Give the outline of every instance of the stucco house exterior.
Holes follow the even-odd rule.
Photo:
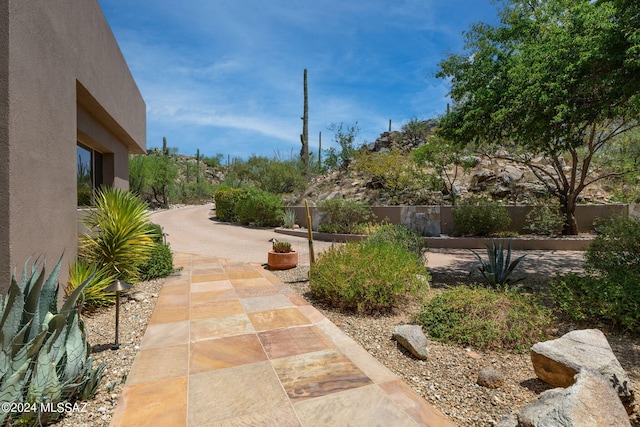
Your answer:
[[[28,257],[46,259],[49,271],[64,253],[61,281],[67,278],[69,265],[77,256],[78,220],[78,163],[90,169],[85,184],[90,186],[105,185],[128,189],[128,153],[144,153],[146,144],[146,106],[97,0],[0,0],[0,292],[7,292],[13,267],[17,267],[19,273]]]

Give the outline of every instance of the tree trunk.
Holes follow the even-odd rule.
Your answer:
[[[561,211],[564,217],[564,221],[562,235],[577,235],[579,231],[575,215],[575,211],[576,205],[574,196],[561,196],[560,199],[561,207]]]

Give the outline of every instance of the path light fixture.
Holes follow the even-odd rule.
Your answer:
[[[162,233],[163,239],[165,246],[167,243],[167,236],[169,236],[169,234],[167,233]]]
[[[115,343],[111,347],[112,350],[116,350],[120,347],[118,335],[119,331],[119,322],[120,300],[120,292],[130,289],[131,285],[126,283],[119,280],[115,280],[111,285],[104,290],[104,292],[116,292],[116,311],[115,334]]]

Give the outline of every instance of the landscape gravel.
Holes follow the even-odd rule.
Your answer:
[[[506,352],[484,351],[430,341],[428,359],[423,361],[414,357],[391,338],[396,325],[411,322],[413,316],[421,307],[414,302],[409,302],[393,314],[370,316],[343,313],[314,300],[310,292],[308,280],[308,267],[300,266],[290,270],[273,271],[280,279],[305,298],[348,335],[360,344],[371,354],[394,373],[405,380],[415,391],[461,427],[477,427],[494,426],[507,414],[516,413],[518,409],[537,400],[540,392],[553,388],[537,378],[532,366],[529,353],[517,354]],[[629,375],[635,390],[640,386],[640,338],[607,334],[609,342],[622,365]],[[477,384],[478,374],[484,367],[490,367],[503,374],[504,382],[500,388],[490,389]],[[564,322],[554,334],[559,336],[578,327]],[[631,417],[632,426],[640,427],[637,411]],[[445,284],[432,282],[432,288],[441,288]]]
[[[103,379],[94,398],[87,402],[82,411],[69,412],[53,426],[62,427],[89,427],[108,426],[143,337],[149,320],[155,307],[159,293],[164,283],[164,279],[137,283],[131,290],[121,294],[121,299],[119,323],[119,337],[120,347],[115,350],[110,349],[115,341],[115,334],[116,308],[113,306],[90,313],[84,313],[83,317],[88,341],[92,346],[92,352],[91,357],[94,361],[94,365],[101,363],[106,363]]]
[[[540,392],[552,388],[536,378],[528,353],[514,354],[506,352],[484,351],[431,341],[429,345],[429,357],[424,361],[414,358],[391,338],[395,326],[411,322],[412,315],[420,308],[416,303],[408,303],[399,310],[389,315],[367,316],[343,313],[315,301],[309,293],[308,267],[300,266],[293,269],[273,272],[286,284],[309,301],[327,317],[415,390],[420,395],[446,415],[459,426],[480,427],[496,425],[502,417],[536,400]],[[84,316],[88,339],[94,350],[92,357],[97,363],[107,362],[104,379],[96,395],[85,407],[86,411],[69,413],[54,426],[64,427],[108,426],[152,312],[164,280],[138,283],[135,289],[142,292],[143,299],[138,302],[123,295],[120,316],[120,348],[116,350],[109,349],[114,340],[115,322],[115,306]],[[640,338],[607,334],[609,342],[636,389],[640,386]],[[500,388],[490,389],[477,385],[478,373],[485,367],[490,367],[503,374],[504,382]],[[578,327],[565,323],[557,335]],[[632,426],[640,427],[637,411],[631,417]]]

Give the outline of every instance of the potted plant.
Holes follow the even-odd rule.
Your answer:
[[[272,250],[269,251],[268,256],[268,261],[267,263],[270,269],[277,270],[282,270],[296,267],[298,260],[298,255],[297,251],[293,250],[291,246],[291,243],[282,241],[277,241],[273,243]]]

